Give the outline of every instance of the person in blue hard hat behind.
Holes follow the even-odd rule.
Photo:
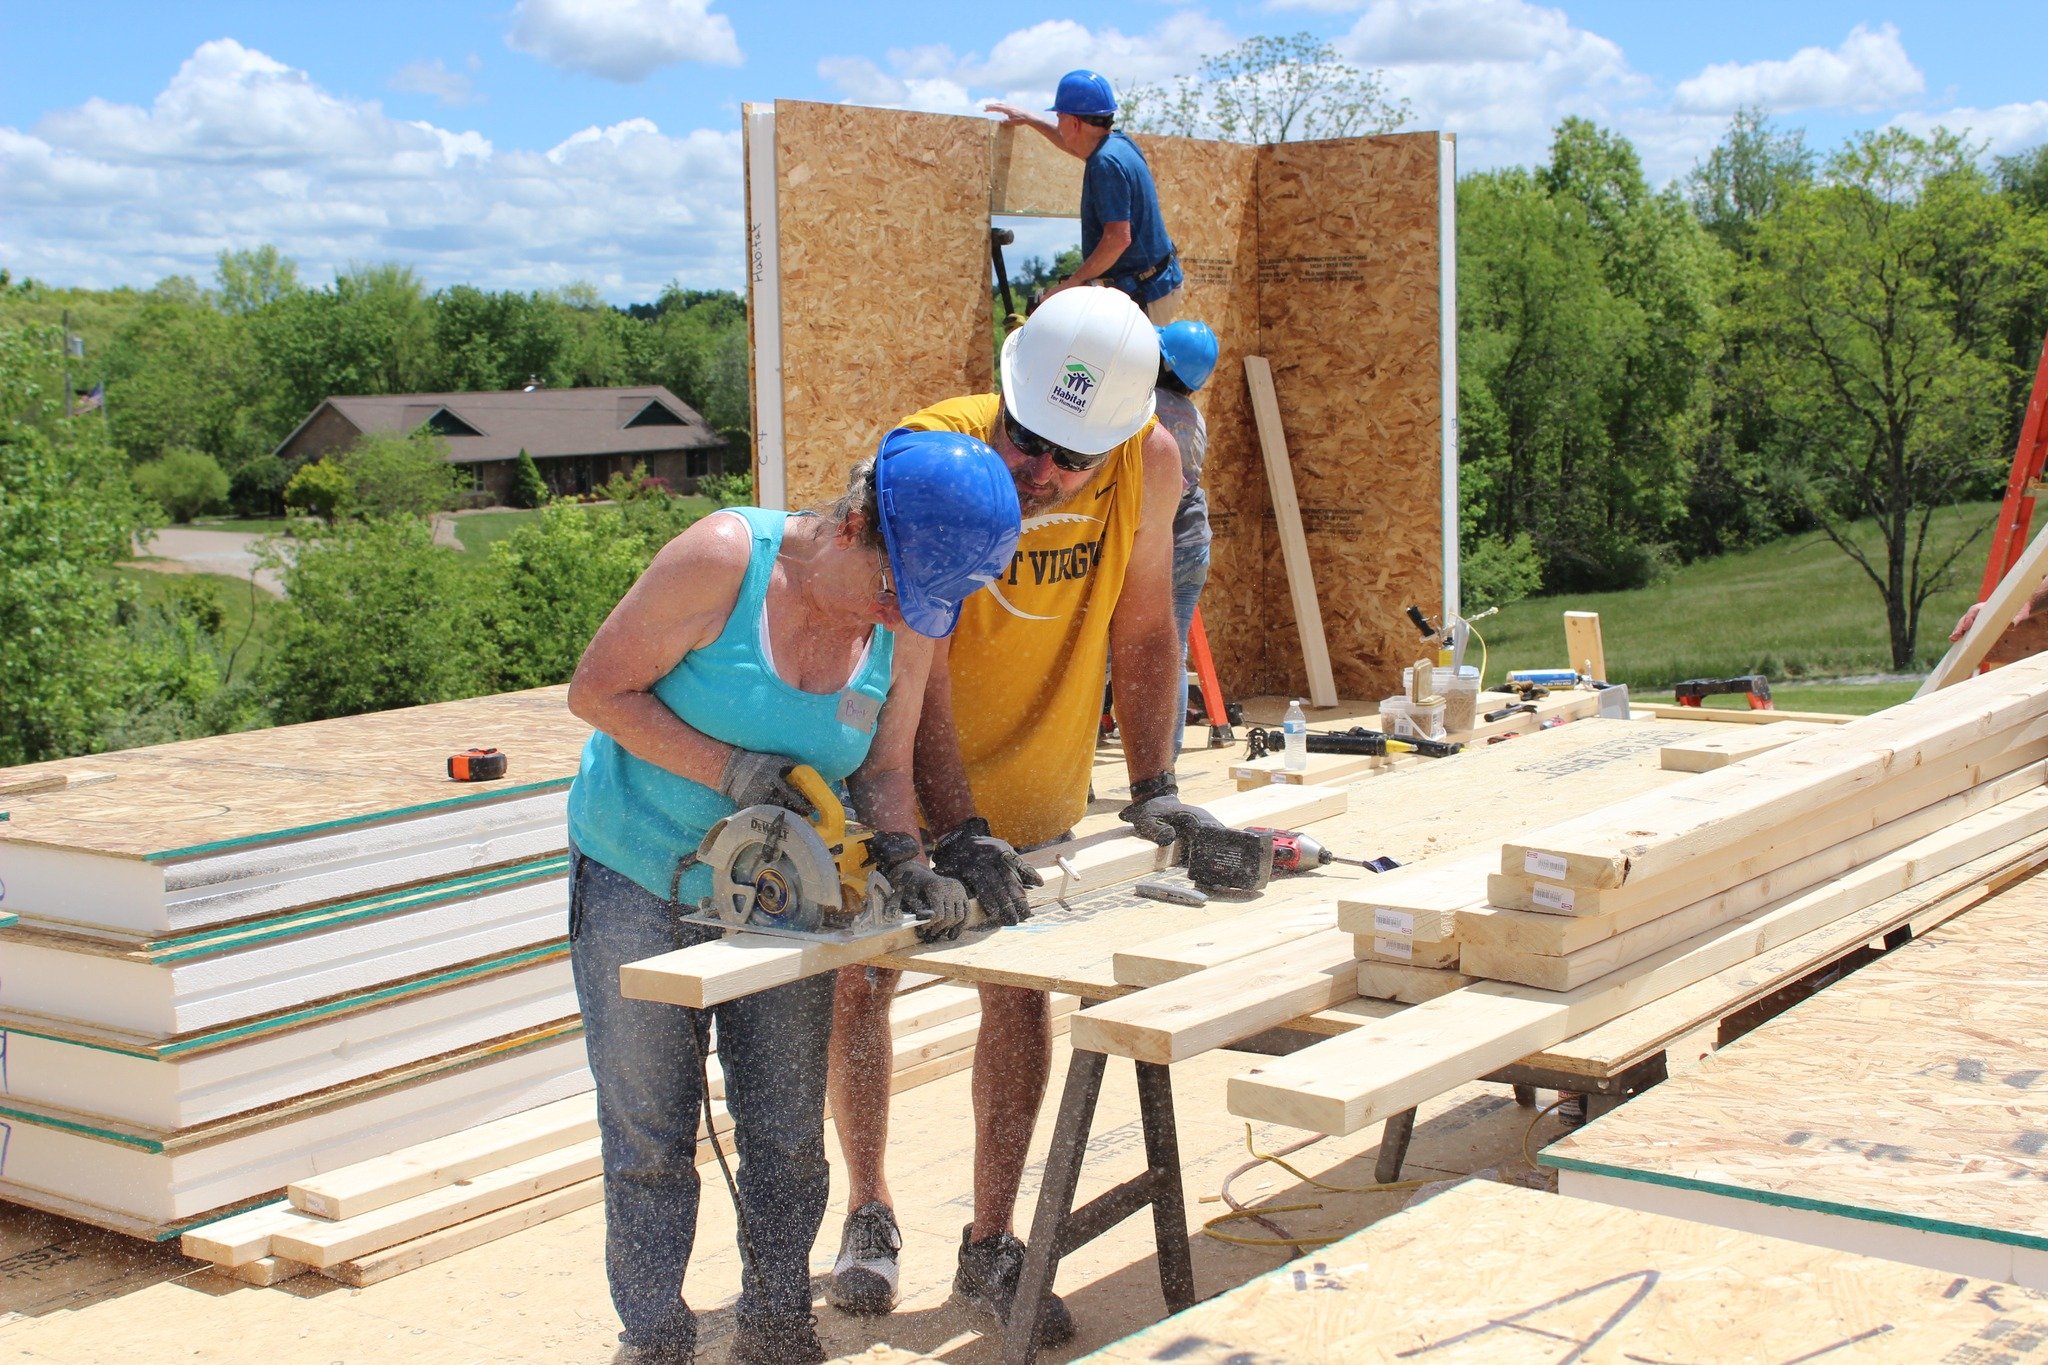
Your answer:
[[[853,813],[877,831],[872,847],[902,909],[925,921],[923,933],[956,935],[970,912],[966,888],[929,868],[919,838],[911,759],[935,640],[951,633],[964,600],[1008,567],[1021,530],[1018,497],[1004,461],[984,442],[961,433],[896,430],[854,472],[844,497],[813,513],[734,507],[700,520],[666,545],[596,633],[569,684],[568,707],[594,727],[568,798],[570,956],[596,1091],[605,1183],[608,1286],[623,1325],[621,1361],[688,1362],[695,1348],[695,1318],[680,1293],[695,1234],[699,1182],[695,1159],[703,1100],[703,1057],[713,1019],[739,1161],[738,1196],[743,1279],[732,1360],[790,1365],[826,1359],[815,1332],[808,1258],[826,1207],[829,1175],[822,1130],[834,987],[828,974],[700,1010],[621,997],[621,966],[718,937],[717,929],[682,921],[713,888],[712,869],[694,856],[709,828],[739,808],[770,803],[809,816],[816,807],[791,779],[800,763],[851,793]]]
[[[1187,656],[1192,620],[1209,572],[1211,535],[1206,494],[1201,483],[1206,454],[1206,423],[1190,396],[1207,382],[1217,363],[1219,348],[1215,332],[1204,322],[1181,319],[1158,329],[1161,356],[1155,395],[1155,415],[1178,444],[1182,476],[1182,492],[1173,525],[1173,602],[1181,652],[1179,716],[1184,719],[1188,710]],[[1175,730],[1175,754],[1180,752],[1180,730]]]
[[[1135,142],[1112,126],[1118,103],[1108,80],[1094,71],[1074,70],[1060,78],[1051,117],[1002,102],[990,102],[985,109],[1003,116],[1005,124],[1030,126],[1054,144],[1085,162],[1081,206],[1082,265],[1055,290],[1086,283],[1117,287],[1136,301],[1154,324],[1170,323],[1178,314],[1183,274],[1162,218],[1149,165]]]

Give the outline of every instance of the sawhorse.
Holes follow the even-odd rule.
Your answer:
[[[1060,1260],[1149,1205],[1152,1210],[1161,1286],[1169,1314],[1181,1311],[1195,1302],[1191,1255],[1168,1067],[1160,1064],[1134,1062],[1147,1169],[1075,1209],[1074,1199],[1109,1056],[1077,1048],[1072,1053],[1017,1292],[1006,1328],[1001,1359],[1005,1365],[1027,1365],[1036,1354],[1038,1333]]]

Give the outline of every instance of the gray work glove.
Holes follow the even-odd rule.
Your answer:
[[[786,756],[736,748],[724,768],[717,788],[740,808],[763,804],[780,806],[807,818],[818,813],[814,803],[788,781],[788,775],[797,762]]]
[[[1045,885],[1040,873],[1022,860],[1009,843],[992,836],[987,820],[977,816],[966,820],[942,837],[933,851],[932,864],[940,873],[963,883],[986,916],[1004,926],[1015,925],[1032,915],[1025,888]]]
[[[870,852],[882,876],[891,885],[890,908],[921,921],[917,933],[922,942],[957,939],[970,917],[970,900],[966,887],[956,880],[942,876],[918,860],[921,847],[915,836],[906,833],[879,832],[871,839]]]
[[[1222,822],[1202,808],[1185,804],[1178,798],[1177,779],[1170,772],[1132,785],[1132,802],[1119,812],[1119,819],[1132,824],[1137,834],[1161,846],[1169,845],[1185,837],[1196,827],[1223,828]]]

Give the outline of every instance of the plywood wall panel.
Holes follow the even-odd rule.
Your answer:
[[[1382,697],[1398,689],[1399,669],[1421,652],[1404,608],[1414,602],[1434,614],[1442,596],[1441,389],[1438,135],[1424,133],[1322,142],[1277,144],[1259,148],[1260,335],[1273,369],[1338,689],[1343,697]],[[1306,680],[1298,652],[1275,649],[1263,690],[1300,691]],[[1278,639],[1294,639],[1286,593],[1267,591],[1264,598]]]
[[[786,468],[789,505],[799,508],[838,495],[848,471],[901,416],[942,398],[991,390],[993,383],[988,295],[991,135],[985,119],[778,100],[776,125]]]
[[[1242,356],[1257,352],[1259,233],[1256,185],[1258,150],[1250,145],[1149,136],[1138,139],[1153,169],[1164,218],[1179,253],[1186,278],[1182,317],[1206,322],[1218,333],[1220,356],[1213,379],[1195,398],[1208,426],[1209,448],[1205,472],[1213,534],[1211,573],[1201,606],[1224,691],[1234,698],[1265,690],[1267,635],[1260,623],[1268,560],[1276,553],[1258,444],[1242,375]]]
[[[1078,218],[1083,162],[1033,130],[1014,125],[992,124],[992,173],[989,204],[991,215]]]

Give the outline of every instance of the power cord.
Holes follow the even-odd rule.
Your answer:
[[[701,1088],[705,1130],[733,1204],[744,1270],[758,1278],[758,1263],[739,1191],[718,1135],[708,1070],[710,1016],[708,1010],[697,1010],[691,1031]]]

